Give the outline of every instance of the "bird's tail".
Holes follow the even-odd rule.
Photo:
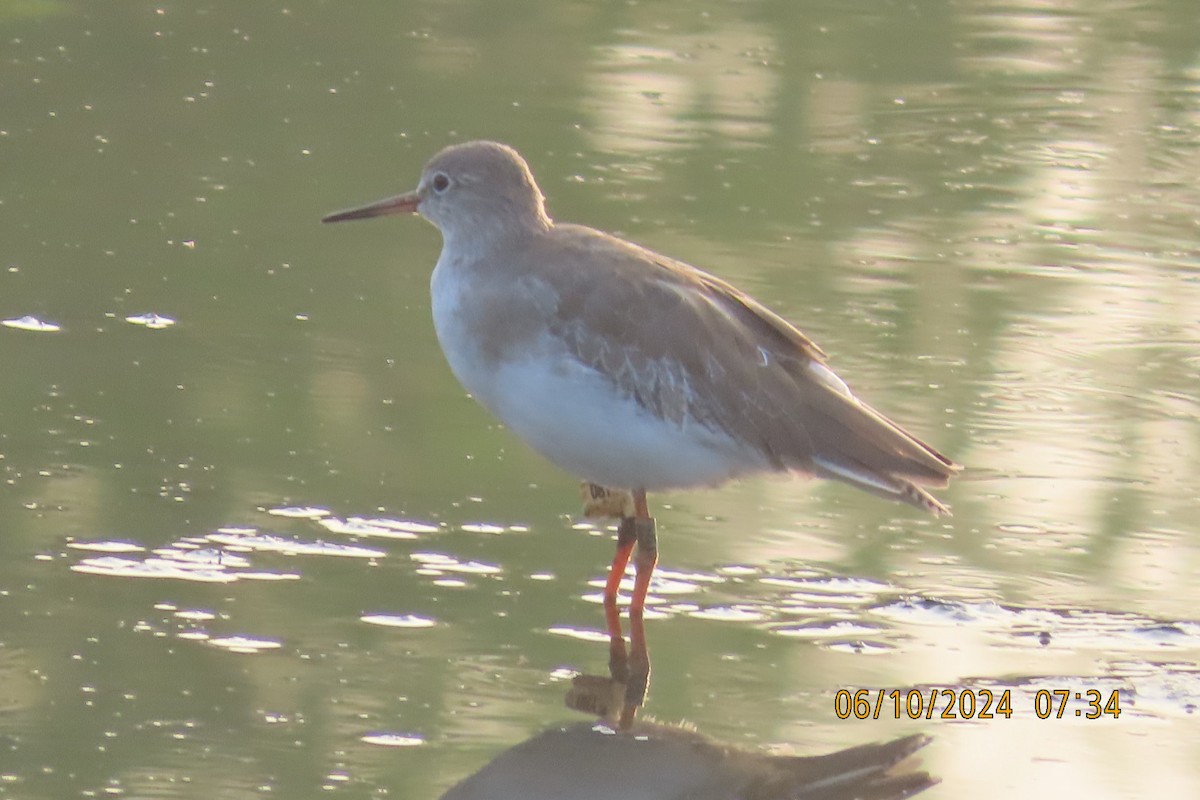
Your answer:
[[[810,798],[814,800],[839,800],[850,797],[866,800],[895,800],[910,797],[938,783],[938,779],[922,771],[897,771],[892,769],[932,741],[927,735],[917,734],[888,742],[864,745],[822,756],[795,757],[785,762],[788,776],[781,781],[803,789],[799,793],[774,793],[775,786],[754,787],[761,792],[752,792],[750,796],[781,796]],[[775,784],[782,782],[777,779],[769,782]]]
[[[816,413],[818,421],[805,430],[811,445],[811,468],[817,476],[842,481],[879,496],[900,501],[938,515],[949,514],[949,508],[928,492],[926,488],[943,488],[962,467],[846,391],[839,391],[830,387],[809,385],[805,399],[807,407]]]
[[[846,465],[818,456],[813,458],[816,468],[815,473],[817,477],[839,480],[875,495],[886,499],[897,500],[929,512],[936,516],[946,515],[951,516],[950,508],[925,489],[910,480],[869,470],[861,465]]]

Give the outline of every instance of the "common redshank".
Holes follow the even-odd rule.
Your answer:
[[[959,466],[858,399],[826,363],[824,352],[798,329],[737,288],[697,268],[589,227],[553,222],[526,161],[509,145],[477,140],[444,148],[428,162],[414,191],[324,217],[329,222],[417,212],[440,229],[444,243],[431,279],[433,322],[446,359],[461,385],[517,435],[557,466],[593,484],[632,491],[633,515],[622,522],[604,596],[609,629],[618,631],[617,590],[632,554],[636,570],[629,617],[640,626],[647,590],[657,558],[655,528],[646,503],[646,491],[714,485],[755,472],[785,472],[831,479],[938,514],[948,511],[926,488],[944,487]]]

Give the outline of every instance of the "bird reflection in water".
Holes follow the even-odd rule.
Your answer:
[[[894,800],[910,797],[939,782],[926,772],[901,765],[931,740],[918,733],[883,743],[862,745],[820,756],[776,756],[739,749],[710,739],[693,729],[632,718],[622,726],[628,705],[624,682],[615,676],[578,675],[566,697],[570,708],[596,715],[600,720],[558,724],[506,751],[443,794],[443,800],[595,800],[615,798],[714,800]]]

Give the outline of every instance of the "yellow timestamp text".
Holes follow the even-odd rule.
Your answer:
[[[1000,718],[1009,719],[1014,715],[1013,690],[1008,688],[995,691],[984,688],[935,688],[837,690],[834,697],[834,713],[840,719],[877,720],[883,718],[903,719],[984,720]],[[1098,689],[1079,690],[1065,689],[1039,689],[1031,695],[1031,710],[1038,719],[1078,718],[1082,719],[1119,718],[1121,713],[1120,692],[1116,688],[1106,693]],[[1024,702],[1029,702],[1029,697],[1023,694]]]

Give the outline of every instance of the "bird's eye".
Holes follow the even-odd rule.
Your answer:
[[[433,178],[431,182],[431,186],[436,193],[442,193],[448,189],[450,185],[450,178],[444,173],[437,173]]]

